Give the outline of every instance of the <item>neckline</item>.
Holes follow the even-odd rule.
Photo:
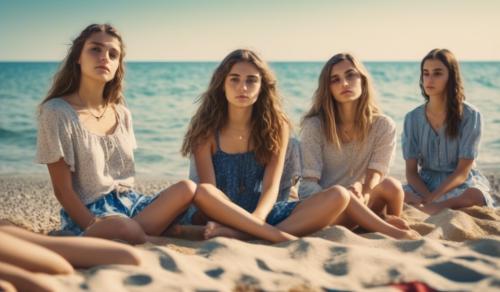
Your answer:
[[[68,107],[71,112],[72,113],[82,129],[93,136],[95,136],[101,138],[110,138],[116,136],[118,132],[120,125],[121,125],[120,120],[120,115],[116,107],[114,107],[116,116],[116,125],[113,132],[109,134],[106,134],[102,135],[91,131],[84,126],[79,117],[77,112],[76,111],[63,97],[57,98],[62,101],[64,105]]]
[[[444,123],[440,128],[437,129],[434,129],[432,126],[432,125],[428,119],[426,112],[427,103],[426,102],[423,106],[423,108],[422,112],[427,125],[435,135],[436,136],[440,136],[440,134],[444,128],[445,127]]]

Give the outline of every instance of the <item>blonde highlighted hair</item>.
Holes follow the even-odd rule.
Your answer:
[[[190,122],[187,132],[184,137],[181,153],[185,156],[192,154],[199,145],[205,142],[208,137],[226,125],[228,117],[228,102],[225,95],[224,88],[225,80],[231,69],[236,63],[245,62],[252,64],[257,68],[261,76],[261,88],[257,100],[253,106],[251,121],[251,132],[250,137],[256,156],[257,161],[262,164],[268,163],[274,154],[278,154],[283,143],[282,135],[283,127],[289,127],[289,121],[282,109],[275,76],[268,66],[255,52],[245,49],[238,49],[228,54],[215,70],[210,81],[208,88],[197,101],[200,105]]]
[[[341,121],[338,102],[335,99],[330,88],[332,68],[337,64],[343,61],[348,61],[354,66],[361,76],[362,85],[362,93],[358,100],[355,112],[355,122],[356,138],[361,142],[367,136],[376,115],[382,114],[376,102],[375,97],[375,92],[373,88],[371,79],[365,67],[358,60],[348,53],[341,53],[335,55],[329,59],[323,67],[318,80],[318,86],[314,94],[312,107],[305,115],[302,120],[302,125],[307,118],[316,117],[320,119],[322,128],[327,141],[333,144],[339,149],[341,149],[341,140],[339,128]]]

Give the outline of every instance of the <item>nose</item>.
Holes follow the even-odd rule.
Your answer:
[[[242,81],[240,85],[240,89],[243,91],[245,91],[249,88],[248,87],[245,81]]]
[[[105,62],[105,63],[109,62],[110,59],[109,52],[105,51],[100,55],[100,60],[101,62]]]

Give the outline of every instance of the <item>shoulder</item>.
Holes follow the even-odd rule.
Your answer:
[[[480,115],[480,111],[473,105],[467,102],[464,102],[463,105],[463,113],[464,117],[471,116]]]
[[[131,118],[132,115],[130,110],[123,104],[115,104],[114,107],[116,111],[120,114],[121,114],[127,119]]]
[[[425,116],[425,104],[421,104],[423,105],[418,106],[412,110],[408,112],[405,116],[405,120],[404,118],[405,123],[419,123]]]
[[[379,114],[374,117],[374,121],[373,124],[375,128],[377,128],[387,130],[391,130],[396,128],[396,125],[393,119],[388,116],[383,114]]]
[[[319,117],[320,116],[313,116],[311,117],[305,118],[302,124],[302,128],[320,128],[321,126],[321,121]]]
[[[75,118],[75,112],[68,103],[61,98],[53,98],[40,105],[40,116],[45,118],[52,119],[71,119]]]

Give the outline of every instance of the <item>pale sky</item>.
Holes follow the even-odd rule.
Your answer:
[[[500,0],[415,0],[331,1],[323,0],[253,0],[249,1],[227,0],[136,1],[16,0],[0,0],[0,61],[59,61],[65,56],[68,44],[87,24],[109,22],[116,26],[123,36],[127,49],[127,61],[219,61],[231,50],[242,47],[251,48],[261,53],[265,59],[273,61],[324,61],[334,54],[343,51],[353,52],[363,61],[384,61],[419,60],[430,50],[437,47],[448,48],[461,60],[500,60]]]

